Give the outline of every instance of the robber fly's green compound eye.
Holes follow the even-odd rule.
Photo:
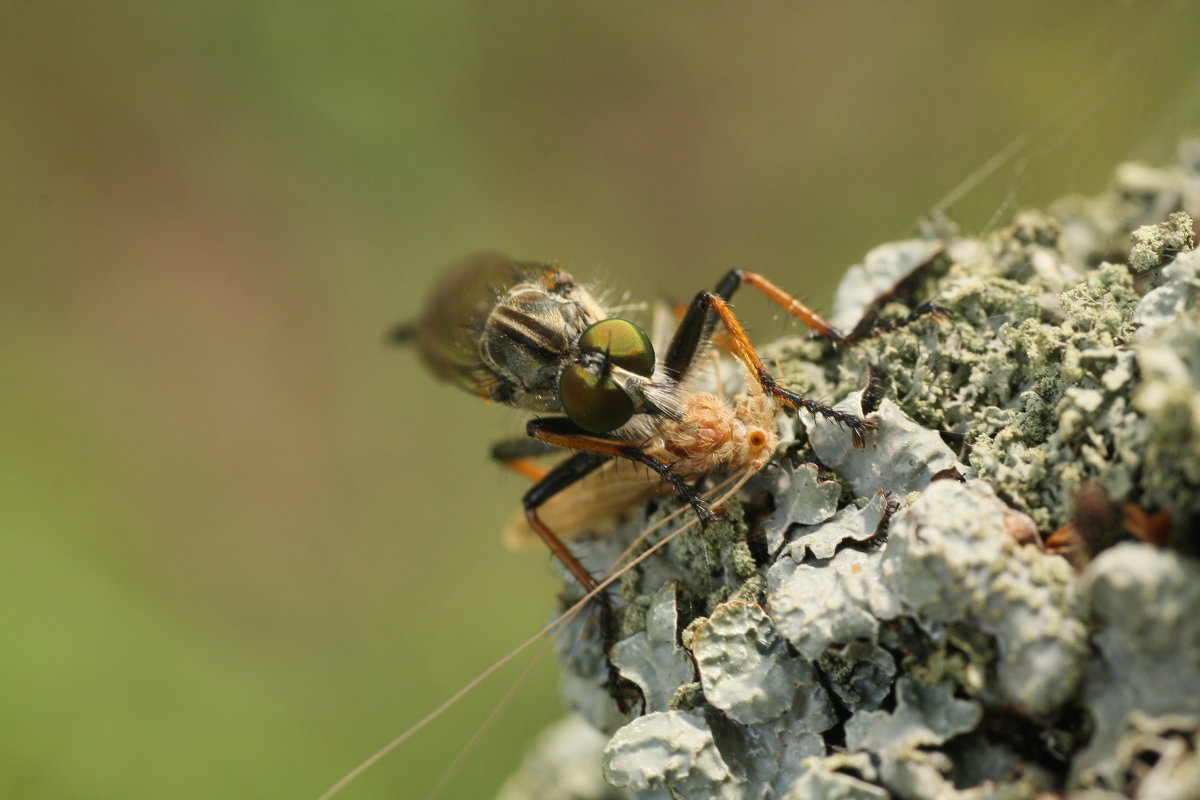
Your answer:
[[[649,338],[641,328],[629,321],[617,318],[612,318],[595,323],[586,329],[579,339],[579,348],[585,352],[605,353],[613,364],[644,377],[652,377],[655,364],[655,354]]]
[[[593,433],[608,433],[623,425],[634,415],[633,403],[623,390],[610,378],[600,379],[579,365],[570,365],[563,370],[559,385],[560,398],[564,409],[570,419],[581,428]]]

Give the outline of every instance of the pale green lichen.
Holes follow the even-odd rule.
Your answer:
[[[926,300],[949,310],[944,322],[928,318],[842,348],[794,337],[761,349],[782,382],[855,411],[867,401],[880,428],[856,451],[847,432],[822,419],[781,417],[777,458],[729,502],[723,522],[674,540],[627,576],[615,601],[619,636],[609,656],[646,699],[621,712],[613,700],[604,632],[595,613],[580,615],[559,646],[566,703],[612,737],[601,758],[607,778],[636,798],[878,798],[1191,797],[1200,785],[1200,563],[1195,560],[1200,513],[1200,256],[1191,250],[1191,218],[1177,212],[1200,213],[1200,143],[1191,143],[1174,167],[1122,166],[1110,192],[1024,213],[985,238],[961,237],[937,219],[924,226],[926,238],[877,247],[845,280],[832,318],[848,330],[882,292],[884,317],[902,317]],[[1097,556],[1081,579],[1063,557],[1045,553],[1041,541],[1073,517],[1078,490],[1087,483],[1104,487],[1119,522],[1122,504],[1172,516],[1154,535],[1167,545],[1125,544]],[[588,564],[609,564],[632,538],[675,507],[660,500],[616,532],[584,539],[575,546]],[[876,387],[864,402],[868,375]]]
[[[1129,267],[1135,274],[1147,271],[1156,267],[1181,252],[1193,249],[1195,244],[1195,233],[1193,221],[1185,211],[1172,212],[1162,224],[1141,226],[1130,235],[1133,243],[1129,256]]]

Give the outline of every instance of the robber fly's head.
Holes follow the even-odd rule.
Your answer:
[[[569,418],[583,429],[596,433],[607,433],[624,425],[637,413],[650,413],[657,409],[648,400],[655,369],[655,355],[649,338],[642,329],[630,321],[618,318],[611,318],[592,323],[580,336],[570,359],[561,372],[558,389],[562,408]]]
[[[533,411],[565,413],[577,426],[594,433],[607,433],[624,425],[637,413],[659,413],[669,392],[654,383],[655,355],[648,335],[632,321],[609,317],[590,292],[557,267],[537,262],[518,262],[494,251],[472,255],[450,271],[436,287],[419,324],[410,330],[424,359],[436,374],[488,399]]]

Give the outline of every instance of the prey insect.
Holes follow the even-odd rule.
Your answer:
[[[540,513],[549,501],[603,469],[626,464],[662,482],[690,506],[703,527],[716,517],[693,482],[717,469],[758,471],[771,458],[776,444],[774,421],[778,409],[804,410],[847,429],[856,447],[862,447],[874,421],[829,407],[782,386],[768,370],[728,303],[739,288],[750,285],[834,345],[845,345],[864,334],[843,334],[798,300],[756,272],[730,270],[711,291],[700,291],[685,309],[661,359],[657,357],[649,336],[637,324],[609,313],[587,288],[553,265],[515,260],[491,251],[467,258],[441,278],[418,324],[396,328],[395,339],[414,340],[424,361],[436,374],[484,398],[537,413],[527,426],[526,433],[537,445],[574,451],[568,458],[538,478],[522,499],[526,523],[589,594],[598,589],[596,579],[576,558]],[[747,396],[732,406],[716,394],[695,389],[695,377],[720,325],[747,377]],[[493,455],[518,467],[529,452],[529,439],[498,445]],[[928,304],[888,329],[941,310]]]

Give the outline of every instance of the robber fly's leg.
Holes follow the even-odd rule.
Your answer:
[[[793,408],[802,408],[816,415],[820,415],[850,430],[854,447],[863,447],[865,443],[865,432],[875,427],[874,422],[833,408],[804,397],[779,385],[769,373],[739,321],[733,313],[725,298],[715,292],[700,292],[679,326],[668,352],[666,366],[672,375],[683,376],[691,365],[684,358],[693,359],[704,337],[710,336],[717,319],[724,324],[738,357],[756,377],[762,389]],[[717,287],[729,294],[740,285],[728,276]],[[729,274],[735,278],[743,274],[736,271]]]
[[[525,515],[529,524],[563,565],[570,571],[586,592],[594,592],[599,584],[561,540],[539,517],[537,509],[549,499],[586,476],[602,465],[609,457],[596,453],[582,452],[574,455],[554,468],[527,491],[523,499]]]
[[[588,594],[597,590],[599,584],[562,542],[538,517],[537,508],[548,499],[589,474],[609,460],[611,456],[593,452],[578,452],[545,475],[524,497],[525,513],[528,521],[558,559],[572,574]],[[623,714],[632,709],[632,700],[643,697],[635,685],[623,678],[615,664],[608,661],[608,690]],[[595,597],[599,607],[599,623],[606,653],[611,648],[616,636],[616,619],[609,599],[602,592]],[[493,449],[502,453],[529,452],[529,448],[521,447],[514,441],[498,445]],[[537,440],[522,440],[543,447],[547,446]]]
[[[586,432],[564,417],[531,420],[527,426],[527,432],[530,437],[558,446],[601,456],[621,458],[640,464],[654,471],[691,505],[703,526],[707,526],[716,520],[716,514],[707,507],[699,491],[673,470],[671,465],[644,452],[641,446],[630,441]]]
[[[928,301],[920,305],[905,317],[884,321],[876,320],[856,329],[844,338],[844,343],[851,343],[860,341],[903,328],[926,316],[930,316],[939,322],[945,322],[951,317],[948,309],[938,304]]]
[[[536,483],[548,475],[550,471],[549,466],[534,460],[547,455],[561,453],[560,449],[533,439],[523,437],[504,440],[493,445],[490,452],[491,458],[499,462],[505,467],[523,476]]]
[[[730,300],[735,291],[744,284],[755,288],[788,313],[803,323],[820,336],[837,345],[846,342],[846,337],[839,330],[802,302],[758,273],[750,271],[734,269],[724,276],[712,293],[723,300]]]
[[[539,457],[556,454],[561,455],[561,449],[542,441],[525,437],[518,437],[503,440],[494,444],[490,451],[491,458],[503,463],[513,460]]]
[[[708,304],[700,300],[705,293],[701,293],[687,310],[672,340],[664,360],[665,367],[674,380],[681,381],[693,366],[697,354],[710,340],[720,317]],[[734,269],[725,275],[710,294],[727,302],[744,283],[753,286],[786,311],[809,326],[814,332],[836,344],[843,343],[847,339],[840,331],[798,300],[757,273]]]
[[[752,286],[790,314],[806,324],[819,335],[837,345],[843,345],[900,329],[925,316],[931,316],[940,322],[949,319],[949,311],[944,307],[932,302],[923,303],[907,316],[896,320],[879,321],[869,312],[862,324],[849,334],[843,334],[810,308],[760,274],[744,270],[733,270],[723,278],[713,293],[726,300],[730,299],[734,291],[743,284]],[[893,293],[889,292],[872,304],[874,312]]]
[[[728,301],[734,290],[744,283],[757,289],[790,314],[806,324],[819,335],[837,345],[843,345],[900,329],[925,316],[931,316],[940,322],[949,319],[949,311],[944,307],[932,302],[925,302],[904,318],[880,322],[868,313],[866,321],[849,334],[843,334],[811,309],[758,273],[742,270],[732,270],[720,283],[714,293]],[[883,297],[877,301],[881,306]]]

